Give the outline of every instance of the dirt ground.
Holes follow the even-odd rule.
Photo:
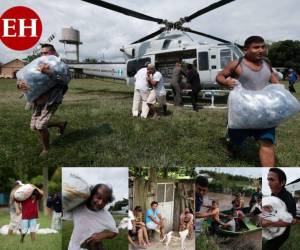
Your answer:
[[[166,249],[175,250],[182,250],[181,245],[181,244],[178,232],[174,232],[171,242],[168,247],[163,243],[159,241],[160,240],[156,238],[151,241],[151,246],[146,249],[150,250],[168,250]],[[185,250],[194,250],[195,248],[195,236],[193,236],[193,237],[190,241],[188,238],[185,240],[184,247]],[[128,248],[131,250],[134,248]]]

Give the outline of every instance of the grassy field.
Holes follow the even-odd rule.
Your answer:
[[[119,233],[117,237],[112,240],[105,240],[103,241],[104,247],[105,250],[116,250],[114,249],[121,250],[128,250],[127,230],[119,230]],[[73,224],[72,221],[63,221],[63,229],[62,246],[62,250],[66,250],[68,249],[68,245],[72,232],[73,228]],[[114,215],[114,219],[115,219],[118,224],[120,221],[124,216],[116,215]]]
[[[31,166],[128,166],[134,165],[143,166],[225,166],[258,166],[259,163],[256,144],[250,139],[247,144],[246,150],[237,158],[233,159],[229,158],[222,140],[226,131],[226,109],[203,109],[196,113],[189,108],[170,107],[170,115],[157,120],[143,120],[131,117],[131,110],[133,89],[120,82],[105,81],[98,79],[79,79],[71,81],[69,90],[63,103],[55,115],[56,119],[65,119],[70,121],[64,137],[58,137],[55,131],[51,130],[51,150],[47,159],[40,159],[38,155],[40,148],[36,134],[29,130],[30,112],[24,110],[24,99],[18,99],[19,93],[16,89],[14,80],[0,80],[0,166],[18,166],[19,168]],[[300,113],[297,116],[282,124],[277,130],[277,143],[276,148],[277,166],[300,166],[300,146],[298,138],[300,131]],[[296,85],[298,91],[297,96],[300,100],[300,84]]]
[[[196,238],[196,250],[206,249],[215,250],[224,250],[228,248],[225,247],[219,247],[220,239],[210,237],[206,236],[205,234],[201,234],[200,236]],[[299,249],[299,245],[300,225],[299,223],[297,224],[292,226],[292,228],[288,239],[280,249],[281,250],[294,250]],[[255,239],[251,239],[247,236],[244,236],[247,238],[241,240],[237,242],[235,242],[235,247],[229,244],[228,249],[240,249],[240,250],[245,249],[252,249],[254,248],[249,246],[252,241],[253,244],[254,240]],[[225,242],[225,240],[221,238],[221,241]],[[247,243],[248,245],[249,248],[247,248]]]
[[[300,231],[300,223],[297,224],[292,226],[290,233],[289,238],[284,244],[281,248],[280,250],[290,250],[299,249]]]
[[[57,250],[61,250],[62,238],[62,233],[57,234],[41,235],[37,235],[37,240],[33,242],[30,240],[30,236],[26,236],[24,243],[20,243],[20,235],[6,236],[0,235],[0,249],[3,250]],[[0,228],[4,225],[9,224],[9,215],[8,210],[4,210],[0,209]],[[40,228],[49,228],[51,225],[51,221],[49,217],[43,216],[40,212],[40,217],[37,222],[40,223]]]

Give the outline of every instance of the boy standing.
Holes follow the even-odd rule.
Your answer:
[[[36,232],[38,213],[38,200],[42,197],[43,193],[40,189],[39,192],[36,188],[30,197],[24,201],[21,202],[22,210],[21,233],[22,231],[21,238],[21,242],[23,242],[25,236],[29,229],[30,231],[31,239],[33,242],[36,238]]]

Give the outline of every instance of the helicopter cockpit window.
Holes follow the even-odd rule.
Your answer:
[[[171,42],[171,40],[167,39],[166,39],[163,44],[162,49],[168,49],[169,46]]]
[[[223,68],[232,60],[231,51],[230,49],[224,49],[220,51],[221,69],[222,68]]]
[[[137,69],[137,60],[129,60],[127,64],[127,76],[130,77],[134,77],[135,73],[136,75]]]
[[[127,76],[130,77],[134,77],[134,76],[138,70],[146,66],[147,63],[151,63],[151,58],[147,57],[148,58],[141,58],[137,60],[129,60],[127,64]]]
[[[137,71],[141,68],[145,67],[148,63],[151,63],[151,58],[147,57],[148,58],[141,58],[137,60]]]
[[[208,52],[199,52],[198,55],[198,67],[199,71],[208,70],[209,68]]]

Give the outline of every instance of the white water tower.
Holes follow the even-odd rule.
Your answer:
[[[80,41],[80,32],[72,27],[68,28],[63,28],[62,31],[62,36],[60,40],[58,40],[64,44],[64,51],[67,58],[65,59],[68,59],[68,54],[75,54],[76,56],[76,61],[79,62],[79,45],[83,43],[81,42]],[[71,45],[76,46],[76,50],[72,50],[68,49],[69,45]]]

